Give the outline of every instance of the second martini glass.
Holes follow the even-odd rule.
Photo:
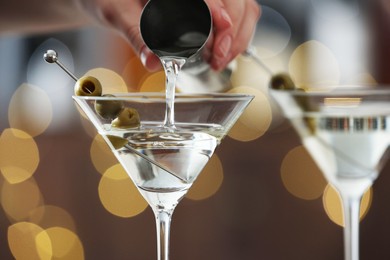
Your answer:
[[[284,114],[290,121],[300,136],[304,145],[320,168],[327,179],[338,191],[343,202],[344,216],[344,234],[345,260],[359,260],[359,228],[360,202],[364,193],[373,183],[378,176],[381,169],[388,156],[388,148],[390,141],[390,89],[384,87],[362,86],[339,86],[337,87],[324,89],[320,91],[286,90],[270,89],[271,93],[281,107]]]
[[[215,149],[252,99],[253,96],[237,94],[180,94],[175,96],[175,126],[166,127],[165,122],[166,96],[162,93],[133,93],[131,94],[118,94],[114,96],[102,96],[96,97],[74,96],[74,100],[84,112],[105,140],[140,192],[151,207],[155,215],[157,227],[157,247],[159,260],[169,260],[169,239],[171,219],[174,209],[187,192],[212,155]],[[123,109],[128,108],[134,109],[139,113],[140,125],[133,128],[122,128],[113,126],[112,120],[102,118],[95,104],[110,104],[112,101],[114,105],[120,103]]]

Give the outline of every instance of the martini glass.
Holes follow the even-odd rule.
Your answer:
[[[320,168],[327,179],[337,190],[342,200],[344,213],[344,247],[346,260],[359,260],[359,225],[360,201],[365,191],[373,184],[388,156],[388,149],[390,138],[390,89],[383,86],[339,86],[337,87],[313,91],[293,90],[282,90],[270,89],[271,94],[280,106],[286,118],[288,118],[299,135],[304,145]]]
[[[174,126],[166,127],[166,97],[164,93],[128,93],[111,96],[88,97],[82,96],[73,96],[75,101],[107,142],[111,149],[155,214],[157,231],[157,250],[159,260],[169,260],[169,241],[171,217],[176,206],[187,192],[212,155],[218,145],[252,99],[253,96],[237,94],[176,94],[175,99],[175,121]],[[103,119],[94,107],[97,102],[101,104],[105,102],[121,103],[123,107],[130,107],[137,110],[140,118],[140,126],[135,128],[114,128],[110,119]]]

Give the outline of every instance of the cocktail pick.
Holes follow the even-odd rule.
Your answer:
[[[48,50],[44,53],[43,57],[46,62],[51,63],[55,63],[61,68],[73,79],[77,82],[79,79],[63,65],[58,59],[58,55],[56,51],[54,50]]]
[[[286,73],[277,73],[275,74],[259,57],[256,53],[254,48],[253,47],[249,47],[241,54],[247,57],[252,59],[256,64],[263,68],[263,70],[267,72],[271,77],[270,82],[270,87],[276,89],[294,90],[296,87],[291,77]]]
[[[99,83],[97,79],[91,79],[94,77],[86,77],[78,78],[68,69],[58,60],[58,55],[56,51],[54,50],[48,50],[44,53],[43,57],[46,62],[51,63],[55,63],[73,79],[76,81],[76,86],[77,84],[81,86],[87,83],[85,79],[89,78],[87,87],[83,87],[82,90],[89,95],[95,93],[94,91],[97,87],[98,84],[100,86],[99,88],[101,89],[100,83]],[[90,87],[92,83],[93,87],[93,88],[88,87],[89,85]]]
[[[250,58],[265,70],[269,75],[273,76],[274,74],[270,68],[262,61],[256,53],[254,48],[253,47],[249,47],[241,54],[243,55]]]

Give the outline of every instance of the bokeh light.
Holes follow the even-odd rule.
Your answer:
[[[242,55],[236,58],[236,68],[232,71],[231,80],[230,78],[233,89],[235,87],[244,86],[251,87],[263,91],[264,93],[268,93],[269,82],[271,77],[268,71],[258,64],[252,58]],[[270,58],[261,58],[262,62],[268,66],[266,67],[276,72],[283,71],[287,70],[285,63],[280,56],[273,56],[269,54]],[[270,53],[270,51],[263,49],[259,47],[256,47],[256,55],[260,54],[258,53]]]
[[[108,69],[102,68],[95,68],[88,71],[83,75],[86,76],[92,76],[96,78],[101,82],[103,90],[103,94],[128,93],[126,83],[122,77],[122,76],[117,73],[114,71]]]
[[[147,77],[146,78],[142,83],[141,81],[139,92],[165,92],[165,88],[166,80],[165,73],[164,71],[160,71],[152,74]]]
[[[104,174],[108,168],[109,168],[118,163],[118,161],[101,135],[97,134],[93,140],[92,145],[91,143],[90,153],[91,159],[94,166],[99,173]]]
[[[37,236],[37,248],[42,252],[51,253],[53,259],[61,259],[84,260],[84,250],[83,245],[78,236],[73,232],[65,228],[59,227],[52,227],[40,232]],[[48,252],[46,245],[46,236],[50,238],[52,252]]]
[[[47,230],[42,230],[42,231],[38,233],[35,237],[35,243],[37,251],[40,257],[40,260],[44,260],[48,259],[49,260],[54,259],[58,259],[59,258],[54,258],[53,255],[52,241],[47,232],[45,231]]]
[[[34,178],[30,178],[23,182],[15,184],[11,184],[6,181],[3,182],[1,190],[1,204],[8,217],[10,218],[11,222],[22,221],[28,219],[30,212],[39,207],[43,205],[43,198],[39,188]]]
[[[122,71],[122,75],[127,85],[128,89],[135,92],[135,91],[139,90],[140,87],[145,78],[151,74],[153,73],[149,72],[148,72],[142,64],[140,60],[137,56],[133,56],[128,62],[125,67],[123,73]]]
[[[112,214],[123,218],[136,216],[141,213],[146,209],[148,205],[136,187],[123,168],[120,164],[116,164],[107,170],[102,177],[99,184],[98,190],[100,199],[104,207],[108,211]]]
[[[228,136],[234,139],[241,141],[251,141],[256,139],[262,136],[268,129],[271,123],[272,119],[272,111],[268,99],[265,94],[260,91],[249,87],[243,86],[234,88],[228,91],[228,93],[234,93],[249,94],[254,96],[254,98],[245,110],[236,123],[229,132]]]
[[[73,231],[77,231],[73,217],[64,209],[60,207],[53,205],[42,205],[30,211],[28,215],[28,221],[36,224],[43,228],[47,228],[56,226],[66,228]]]
[[[33,223],[25,222],[18,222],[8,227],[7,237],[8,239],[8,244],[12,254],[16,259],[21,260],[52,260],[51,250],[52,252],[51,241],[47,233],[39,226]]]
[[[20,130],[8,128],[3,131],[0,136],[0,170],[5,179],[11,184],[22,182],[31,177],[35,172],[38,166],[40,159],[38,147],[34,139],[28,134]]]
[[[326,213],[331,220],[338,225],[344,226],[343,209],[341,199],[338,193],[333,186],[329,184],[325,189],[323,196],[323,205]],[[360,219],[363,219],[368,212],[371,205],[372,199],[372,188],[369,188],[364,194],[361,201],[360,206]]]
[[[214,195],[218,191],[221,186],[223,182],[224,175],[223,174],[223,169],[222,164],[217,154],[214,154],[204,168],[186,195],[186,198],[193,200],[202,200],[210,197]]]
[[[340,83],[340,71],[339,64],[333,52],[323,44],[315,40],[311,40],[302,44],[296,48],[290,58],[289,65],[289,72],[296,86],[304,88],[313,87],[334,86]]]
[[[261,47],[268,50],[272,51],[272,53],[277,54],[283,51],[287,46],[290,40],[291,36],[291,30],[290,26],[285,18],[278,12],[274,9],[266,5],[262,5],[262,13],[257,25],[256,28],[255,34],[252,40],[252,45],[257,47]],[[258,54],[262,58],[268,58],[271,52]]]
[[[293,195],[299,198],[307,200],[313,200],[318,198],[322,195],[327,183],[322,173],[309,154],[306,149],[302,146],[297,146],[288,152],[283,159],[280,170],[281,172],[281,178],[284,185],[287,190]]]
[[[41,89],[35,86],[28,84],[22,84],[14,93],[9,104],[8,115],[9,123],[11,127],[20,129],[28,133],[32,136],[36,136],[42,134],[48,127],[52,119],[52,105],[50,100],[46,93]]]

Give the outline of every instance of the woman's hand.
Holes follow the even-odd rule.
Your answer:
[[[256,25],[261,13],[261,9],[255,0],[205,0],[209,7],[213,16],[214,30],[214,40],[212,52],[212,57],[210,61],[211,67],[216,70],[221,70],[238,55],[246,50],[249,45],[256,27]]]
[[[12,0],[5,3],[0,10],[0,32],[15,31],[28,33],[35,32],[44,32],[81,26],[91,24],[91,20],[96,24],[103,25],[116,31],[124,36],[138,55],[146,68],[152,72],[161,69],[160,61],[145,45],[141,37],[139,27],[141,13],[148,0],[58,0],[54,1],[40,0],[25,1],[21,0]],[[211,58],[209,62],[212,68],[216,70],[222,69],[239,54],[243,52],[248,46],[260,15],[260,7],[255,0],[205,0],[211,11],[213,19],[213,26],[214,40],[211,47]]]
[[[255,0],[205,0],[211,11],[213,19],[213,25],[214,41],[211,50],[212,52],[210,62],[211,67],[216,70],[221,70],[231,61],[248,47],[261,12],[260,7]],[[140,58],[145,67],[152,72],[162,68],[159,60],[145,45],[141,37],[139,27],[139,23],[142,10],[147,1],[145,0],[79,0],[84,8],[101,23],[113,28],[118,31],[126,38]]]

